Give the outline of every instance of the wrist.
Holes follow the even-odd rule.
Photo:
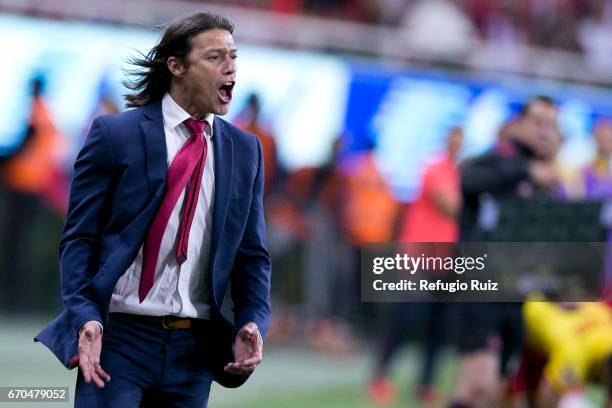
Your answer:
[[[258,338],[260,344],[263,345],[263,338],[259,329],[257,325],[253,324],[255,326],[253,327]],[[246,329],[247,325],[245,325],[239,330],[238,331],[234,339],[234,344],[239,337],[242,331]]]
[[[102,335],[103,333],[103,327],[102,323],[96,320],[91,320],[93,321],[89,321],[83,324],[79,330],[78,334],[80,335],[84,328],[89,325],[97,325],[99,328],[100,329],[99,334]]]

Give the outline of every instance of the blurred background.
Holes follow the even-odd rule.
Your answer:
[[[599,174],[606,183],[612,178],[608,163],[612,145],[593,136],[598,126],[609,140],[612,97],[612,0],[233,0],[210,2],[195,0],[108,0],[93,3],[76,0],[0,0],[0,246],[0,385],[74,386],[76,372],[68,372],[31,338],[60,307],[57,249],[66,207],[72,165],[95,116],[123,111],[127,58],[148,51],[160,37],[159,27],[176,16],[203,10],[226,15],[237,25],[234,36],[239,48],[238,80],[228,120],[256,134],[263,143],[266,172],[265,199],[269,245],[273,260],[273,296],[274,318],[267,340],[264,362],[254,377],[240,390],[213,389],[210,407],[350,407],[373,406],[378,397],[371,391],[380,340],[387,335],[394,305],[360,303],[359,284],[359,244],[409,239],[410,212],[427,185],[446,182],[425,176],[431,162],[450,153],[458,166],[497,148],[504,141],[503,126],[517,119],[524,103],[537,94],[552,98],[558,109],[555,127],[563,139],[554,160],[565,202],[612,198],[612,187],[591,198],[576,181],[597,160]],[[415,319],[407,324],[405,341],[386,374],[398,388],[394,406],[439,406],[453,387],[456,360],[449,334],[444,335],[439,369],[427,386],[435,395],[420,395],[420,335],[426,331],[426,313],[413,312]],[[457,129],[462,140],[451,147],[448,136]],[[566,215],[569,230],[578,218]],[[427,239],[435,241],[457,240],[452,236]],[[591,240],[602,232],[594,224]]]

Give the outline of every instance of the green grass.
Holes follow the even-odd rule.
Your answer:
[[[280,407],[303,408],[319,407],[342,408],[368,408],[375,407],[375,405],[368,403],[364,397],[363,390],[358,387],[350,386],[345,386],[331,389],[298,393],[279,395],[272,395],[268,398],[255,400],[249,407],[254,408],[273,408]],[[392,408],[407,407],[406,401],[398,401],[396,404],[387,406]],[[247,406],[241,404],[227,406]]]
[[[265,350],[264,361],[255,374],[245,385],[237,389],[225,389],[214,383],[211,393],[209,407],[213,408],[276,407],[290,408],[311,407],[371,407],[365,396],[365,385],[370,375],[371,357],[367,351],[348,357],[323,354],[295,347],[269,347]],[[43,318],[0,318],[0,386],[68,386],[71,392],[70,401],[73,401],[76,371],[66,370],[46,348],[31,339],[49,319]],[[401,400],[397,407],[417,406],[407,397],[408,387],[415,375],[415,351],[408,350],[400,355],[394,366],[393,375],[399,385]],[[20,408],[49,406],[54,407],[70,407],[73,403],[19,403]],[[450,374],[451,364],[445,364],[444,371],[445,383],[450,384]],[[0,408],[10,405],[0,402]]]
[[[263,363],[245,385],[237,389],[225,389],[214,383],[211,393],[209,408],[375,408],[366,398],[365,387],[370,375],[372,357],[368,350],[349,357],[318,353],[295,347],[270,347],[265,350]],[[0,386],[60,386],[69,387],[71,394],[69,401],[73,401],[76,371],[67,371],[44,346],[31,339],[48,320],[39,318],[33,319],[0,318]],[[391,408],[415,408],[420,407],[409,394],[414,385],[419,361],[414,348],[409,348],[398,355],[392,369],[392,378],[398,386],[399,400]],[[441,359],[443,363],[438,376],[441,389],[448,393],[452,386],[455,368],[453,354],[445,353]],[[71,403],[24,403],[14,404],[0,403],[0,407],[16,406],[20,408],[61,407],[72,407]],[[601,393],[594,392],[594,396],[601,401]]]

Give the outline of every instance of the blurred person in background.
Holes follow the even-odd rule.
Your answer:
[[[460,241],[477,242],[484,239],[487,226],[483,224],[500,201],[517,199],[538,200],[549,200],[559,194],[560,176],[555,164],[556,155],[561,145],[562,139],[558,127],[558,111],[553,100],[545,96],[538,96],[531,99],[525,104],[512,128],[513,134],[506,136],[507,142],[501,143],[491,152],[475,158],[465,164],[461,173],[461,186],[464,202],[461,214]],[[523,326],[520,303],[465,303],[457,304],[459,335],[458,334],[459,365],[456,383],[451,407],[489,407],[499,403],[506,378],[511,375],[511,363],[519,351],[523,341]]]
[[[350,316],[352,321],[363,326],[369,320],[371,324],[373,310],[372,306],[361,302],[360,284],[361,280],[360,262],[361,256],[361,245],[368,243],[387,243],[393,240],[397,231],[399,204],[379,169],[376,160],[375,145],[374,141],[370,140],[364,150],[352,153],[343,159],[339,167],[344,181],[342,207],[340,211],[340,220],[346,239],[350,246],[353,253],[349,265],[353,273],[341,287],[344,292],[343,297],[348,301],[341,305],[343,315]]]
[[[406,10],[401,22],[402,30],[402,44],[423,55],[440,58],[461,58],[473,47],[476,34],[475,26],[467,14],[455,1],[447,0],[419,0]]]
[[[511,45],[524,44],[528,42],[529,38],[529,2],[524,0],[504,0],[500,1],[492,0],[461,0],[466,11],[471,17],[479,31],[481,38],[489,40],[497,44]]]
[[[607,407],[612,407],[612,309],[600,302],[559,303],[548,302],[538,295],[531,295],[522,307],[526,329],[526,346],[519,370],[522,376],[526,393],[528,406],[534,408],[573,407],[595,407],[587,398],[585,388],[588,383],[603,385],[606,389]]]
[[[579,23],[582,17],[584,12],[580,4],[585,2],[573,0],[559,0],[541,4],[542,2],[532,0],[531,3],[530,42],[535,45],[544,47],[555,48],[579,53],[582,49],[578,36]]]
[[[596,3],[603,3],[598,0],[594,2],[567,0],[541,1],[535,0],[459,0],[467,14],[471,17],[479,31],[481,38],[500,44],[516,46],[530,45],[561,49],[577,52],[582,50],[582,45],[578,35],[581,22],[588,15]]]
[[[589,1],[581,2],[586,7],[585,17],[580,21],[579,25],[578,34],[582,48],[591,68],[597,72],[605,74],[609,73],[612,68],[612,45],[609,40],[612,35],[612,3],[608,0],[593,0]]]
[[[83,130],[82,137],[82,143],[85,141],[93,123],[98,116],[115,114],[120,112],[120,108],[112,99],[110,94],[105,92],[102,88],[99,94],[98,99],[95,104],[94,108],[89,117]]]
[[[273,301],[275,309],[268,333],[268,342],[284,342],[304,328],[299,315],[302,299],[301,279],[305,254],[305,249],[309,239],[309,224],[305,210],[308,196],[308,183],[309,177],[304,177],[307,172],[306,168],[288,172],[279,179],[277,184],[265,200],[268,241],[268,246],[271,254],[275,261],[275,272],[272,278],[273,294]]]
[[[512,119],[501,125],[498,134],[497,141],[496,145],[503,145],[508,143],[512,143],[515,135],[519,134],[521,125],[519,119]]]
[[[607,207],[612,199],[612,171],[611,167],[612,147],[612,121],[606,118],[602,118],[596,122],[593,133],[596,144],[596,154],[594,160],[588,165],[571,176],[566,182],[564,186],[564,190],[569,200],[578,200],[603,201]],[[606,248],[605,263],[606,264],[602,298],[612,303],[612,249],[609,244]],[[607,239],[608,243],[612,242],[612,232],[610,232]],[[604,208],[604,218],[609,218],[608,211]],[[606,223],[611,223],[607,219]]]
[[[64,311],[36,336],[68,368],[79,366],[74,405],[85,407],[116,407],[163,406],[206,407],[212,380],[230,388],[243,384],[261,361],[263,340],[270,318],[270,259],[266,247],[263,203],[263,169],[262,148],[257,138],[218,118],[228,112],[236,76],[237,50],[232,37],[233,24],[224,17],[198,12],[178,19],[167,26],[157,46],[132,62],[137,68],[127,87],[134,92],[125,96],[131,111],[97,118],[76,160],[66,224],[60,244],[60,263]],[[220,313],[225,294],[230,284],[234,310],[233,325]]]
[[[344,230],[352,245],[356,248],[363,243],[372,242],[388,242],[393,239],[394,230],[397,220],[399,205],[393,195],[389,186],[380,172],[376,162],[375,145],[371,140],[364,150],[353,153],[343,159],[340,168],[345,179],[345,198],[342,210],[342,221]]]
[[[264,162],[264,207],[266,211],[266,222],[268,238],[268,247],[271,255],[276,261],[275,272],[272,284],[276,288],[272,296],[276,311],[273,315],[267,337],[269,342],[282,342],[288,339],[294,329],[302,326],[297,323],[298,317],[290,308],[297,300],[295,287],[296,277],[296,272],[300,271],[299,262],[304,250],[304,243],[307,239],[306,228],[307,221],[299,210],[298,199],[293,193],[302,190],[300,186],[290,192],[292,174],[286,174],[278,162],[276,138],[261,120],[262,102],[260,96],[256,93],[250,93],[246,99],[246,104],[238,114],[235,120],[235,126],[255,135],[261,143]]]
[[[266,197],[278,179],[279,166],[277,160],[277,147],[274,135],[261,123],[261,103],[260,98],[257,94],[253,93],[247,97],[247,105],[239,115],[236,121],[236,125],[242,129],[257,136],[262,146],[264,162],[264,173],[265,177],[264,192],[264,197]]]
[[[612,155],[612,122],[608,119],[600,119],[594,126],[593,134],[596,145],[596,152],[595,157],[591,163],[579,171],[566,182],[566,192],[569,199],[578,200],[603,200],[612,199],[612,171],[610,167],[610,162]]]
[[[420,193],[413,203],[409,205],[401,222],[401,231],[397,240],[403,243],[456,242],[459,234],[457,221],[461,206],[460,176],[456,161],[463,139],[463,132],[461,128],[455,127],[449,131],[446,141],[446,152],[427,166],[423,173]],[[422,340],[423,352],[423,362],[416,397],[425,406],[438,406],[442,401],[442,397],[438,390],[433,386],[436,362],[443,343],[448,334],[446,329],[448,325],[448,304],[443,302],[418,302],[414,303],[400,303],[392,317],[388,332],[384,337],[378,353],[374,377],[368,386],[368,394],[373,402],[383,404],[393,402],[397,393],[394,385],[388,378],[389,367],[392,359],[401,345],[407,332],[424,326],[424,333],[418,338]],[[410,251],[414,250],[414,246],[408,246]]]
[[[310,172],[308,194],[308,205],[305,209],[309,227],[309,239],[305,249],[304,282],[304,294],[309,324],[308,337],[312,345],[323,352],[346,353],[355,351],[356,345],[351,335],[349,324],[351,316],[345,313],[344,305],[353,302],[352,294],[342,288],[346,282],[351,282],[354,270],[350,268],[352,254],[339,222],[342,208],[346,198],[344,194],[345,179],[339,168],[343,139],[339,136],[333,143],[329,159],[321,166]]]
[[[271,340],[280,341],[294,335],[306,339],[310,345],[321,351],[329,353],[345,353],[355,350],[348,323],[353,316],[347,314],[346,305],[354,303],[354,292],[342,289],[346,282],[352,281],[354,271],[351,267],[353,254],[347,243],[339,220],[344,200],[344,177],[339,168],[342,137],[334,141],[329,158],[321,166],[300,168],[288,173],[286,179],[270,197],[269,223],[270,247],[275,259],[274,283],[277,309],[268,335]],[[296,323],[307,321],[306,325]]]
[[[30,193],[36,195],[61,216],[65,215],[67,204],[67,181],[61,165],[67,153],[68,147],[63,135],[59,131],[54,122],[53,116],[47,105],[44,94],[45,80],[41,77],[36,77],[31,81],[32,101],[32,108],[24,141],[18,149],[8,160],[4,165],[3,176],[6,185],[13,190]]]
[[[41,231],[42,220],[52,219],[58,222],[65,216],[68,184],[66,174],[61,165],[67,152],[67,142],[55,125],[53,116],[48,107],[44,96],[45,78],[36,75],[31,81],[31,110],[22,144],[6,159],[1,168],[5,203],[6,219],[3,223],[2,238],[6,258],[3,269],[1,287],[2,294],[1,299],[3,310],[17,312],[31,311],[37,301],[35,283],[48,281],[43,277],[36,275],[37,271],[31,264],[31,252],[36,234]],[[39,248],[35,248],[40,253],[46,252]]]
[[[559,187],[560,180],[555,160],[562,141],[558,125],[558,111],[553,101],[546,96],[538,96],[531,99],[523,108],[518,118],[511,121],[501,129],[500,141],[493,151],[466,162],[461,174],[462,192],[464,199],[460,220],[460,240],[465,241],[477,241],[482,238],[482,227],[479,223],[479,214],[482,202],[490,197],[497,199],[503,199],[508,197],[533,198],[539,195],[547,197]]]
[[[304,7],[302,11],[307,14],[312,14],[316,16],[335,19],[344,20],[348,19],[370,23],[377,23],[380,19],[380,14],[378,5],[376,1],[362,0],[303,0]]]

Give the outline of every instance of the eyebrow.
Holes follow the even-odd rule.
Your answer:
[[[227,49],[223,48],[212,48],[205,51],[206,53],[215,52],[219,52],[226,53],[228,52]],[[229,53],[233,53],[237,52],[237,48],[233,48],[229,50]]]

